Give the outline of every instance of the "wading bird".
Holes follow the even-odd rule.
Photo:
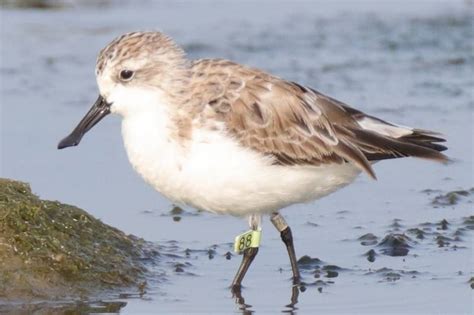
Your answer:
[[[366,114],[313,89],[231,61],[219,59],[188,60],[183,51],[172,39],[159,32],[132,32],[118,37],[102,50],[97,59],[96,74],[100,95],[93,106],[70,135],[59,143],[58,149],[78,145],[84,134],[109,113],[122,115],[122,134],[128,157],[135,170],[159,192],[174,202],[217,213],[248,217],[251,230],[237,237],[235,247],[238,252],[243,252],[243,259],[232,284],[233,290],[239,290],[244,276],[258,251],[261,216],[267,214],[280,233],[289,254],[295,285],[301,282],[290,228],[278,211],[292,204],[308,202],[325,196],[351,183],[362,172],[375,179],[372,164],[380,160],[412,156],[446,162],[446,156],[439,152],[447,148],[437,143],[445,141],[437,133],[397,125]]]

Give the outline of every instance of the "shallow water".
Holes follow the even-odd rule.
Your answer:
[[[30,182],[34,191],[46,199],[56,199],[82,207],[109,224],[163,246],[163,253],[156,267],[157,274],[144,296],[121,294],[108,300],[126,302],[120,313],[129,314],[163,312],[237,313],[251,311],[258,313],[294,312],[299,314],[330,313],[473,313],[473,292],[469,282],[473,275],[473,224],[465,218],[473,214],[474,97],[473,8],[469,1],[413,1],[408,3],[367,1],[330,3],[318,2],[287,3],[226,1],[200,2],[122,1],[120,5],[102,7],[80,6],[58,10],[27,10],[1,9],[1,100],[0,175]],[[160,29],[174,37],[188,52],[190,57],[222,57],[255,66],[314,88],[369,113],[394,122],[442,132],[448,140],[450,163],[445,165],[411,159],[380,162],[375,167],[379,181],[372,181],[363,175],[352,185],[326,198],[307,205],[297,205],[283,211],[294,232],[297,255],[319,258],[302,265],[306,291],[299,294],[297,304],[291,307],[291,268],[278,234],[266,219],[261,249],[244,282],[243,299],[238,304],[227,289],[240,262],[239,256],[227,257],[233,237],[247,229],[246,220],[197,212],[187,207],[182,215],[170,214],[173,205],[142,182],[129,165],[121,142],[119,118],[110,116],[86,136],[80,146],[71,150],[56,151],[56,143],[71,130],[96,98],[97,92],[94,76],[95,57],[99,49],[119,33],[139,29]],[[457,197],[436,198],[457,189],[467,191]],[[39,313],[52,305],[41,303],[30,309]],[[84,306],[73,304],[68,309],[84,310]],[[96,312],[117,311],[98,308]]]

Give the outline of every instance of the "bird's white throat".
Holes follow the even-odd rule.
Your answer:
[[[122,134],[128,157],[133,167],[145,180],[148,183],[167,197],[175,201],[179,201],[172,193],[179,190],[180,182],[179,175],[182,169],[183,158],[184,158],[183,145],[172,139],[172,135],[176,127],[170,116],[167,100],[159,91],[142,91],[139,96],[134,98],[128,95],[122,99],[122,103],[118,103],[117,112],[123,116],[122,125]],[[129,100],[129,103],[125,103],[124,100]]]

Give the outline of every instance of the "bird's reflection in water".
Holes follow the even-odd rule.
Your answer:
[[[242,295],[242,293],[240,286],[239,288],[232,288],[231,292],[232,292],[233,297],[235,298],[235,302],[239,309],[242,313],[244,315],[253,314],[253,312],[255,311],[251,310],[252,305],[248,304],[245,303],[245,299]]]
[[[298,309],[296,306],[298,299],[300,291],[303,292],[307,289],[304,285],[292,285],[291,292],[290,303],[284,306],[285,307],[282,311],[282,313],[291,314],[297,314],[294,312]],[[232,291],[233,297],[235,298],[235,302],[239,309],[243,315],[253,314],[254,310],[251,309],[253,305],[245,303],[245,298],[243,297],[241,288],[233,288]]]

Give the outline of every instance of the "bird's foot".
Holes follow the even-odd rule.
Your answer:
[[[242,285],[240,284],[233,283],[230,288],[231,292],[233,296],[233,297],[237,297],[237,298],[241,296],[242,289]]]

